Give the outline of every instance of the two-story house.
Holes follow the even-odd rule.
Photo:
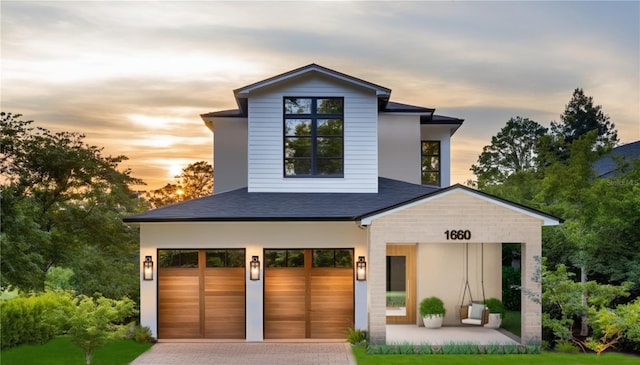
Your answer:
[[[371,342],[385,342],[387,323],[422,323],[416,307],[423,297],[439,296],[448,308],[444,324],[460,324],[458,312],[464,298],[501,297],[501,245],[505,242],[522,244],[522,285],[533,293],[540,293],[540,284],[532,281],[541,253],[541,226],[559,224],[559,218],[458,185],[450,186],[450,140],[463,120],[434,114],[435,109],[391,102],[391,89],[317,65],[312,64],[233,90],[239,108],[201,115],[214,137],[215,194],[127,217],[124,221],[140,225],[141,284],[141,320],[159,339],[196,338],[262,340],[344,338],[348,327],[368,330]],[[541,341],[541,306],[524,297],[522,307],[522,342]]]

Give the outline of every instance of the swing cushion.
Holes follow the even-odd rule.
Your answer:
[[[469,308],[469,317],[470,319],[474,319],[481,320],[483,315],[483,312],[485,308],[485,305],[481,304],[473,303]]]

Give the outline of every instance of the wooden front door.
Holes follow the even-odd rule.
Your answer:
[[[387,323],[392,324],[416,324],[416,318],[416,245],[393,245],[389,244],[387,247],[386,284],[387,316]]]
[[[305,338],[326,339],[338,339],[345,338],[346,330],[354,324],[354,288],[353,249],[339,249],[301,250],[265,250],[264,325],[264,339],[301,339]]]
[[[245,339],[245,255],[242,249],[232,250],[158,250],[158,337],[162,339],[199,338],[222,339]]]

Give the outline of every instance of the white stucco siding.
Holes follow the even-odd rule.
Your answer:
[[[181,249],[244,248],[248,267],[248,263],[255,254],[264,266],[264,249],[311,248],[354,248],[354,258],[367,255],[366,242],[366,230],[361,229],[353,222],[186,222],[184,223],[144,223],[140,224],[141,257],[151,256],[157,265],[157,250],[162,249]],[[247,341],[263,341],[263,280],[251,281],[246,272],[246,331]],[[141,281],[141,324],[150,328],[154,336],[157,336],[157,266],[153,281]],[[363,329],[367,329],[367,291],[366,282],[354,281],[355,327]]]
[[[378,133],[379,149],[379,176],[417,184],[421,183],[420,129],[419,116],[415,115],[403,115],[381,114],[379,120],[379,129]]]
[[[248,105],[249,124],[248,129],[248,188],[250,192],[339,192],[350,193],[357,192],[368,193],[377,192],[377,98],[373,90],[363,89],[342,82],[317,76],[307,76],[279,84],[274,88],[269,88],[250,95]],[[283,100],[284,96],[315,97],[344,97],[344,178],[285,178],[283,172]]]
[[[214,189],[214,193],[219,193],[245,187],[247,186],[247,118],[216,118],[212,120],[213,138],[213,145]]]

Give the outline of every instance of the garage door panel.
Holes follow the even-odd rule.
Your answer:
[[[265,267],[265,339],[294,339],[298,338],[335,339],[344,339],[348,328],[353,326],[354,305],[353,274],[353,268],[331,267],[313,267],[312,250],[305,250],[305,268],[297,268]]]
[[[199,338],[224,339],[246,339],[246,332],[245,309],[246,305],[245,290],[245,276],[246,272],[244,267],[206,267],[208,251],[198,250],[198,268],[171,267],[159,267],[158,274],[158,312],[159,338]],[[226,260],[217,261],[212,265],[225,265]]]
[[[305,338],[306,336],[305,330],[306,322],[303,320],[293,321],[289,321],[282,320],[278,321],[265,321],[265,337],[271,339],[290,339]]]

